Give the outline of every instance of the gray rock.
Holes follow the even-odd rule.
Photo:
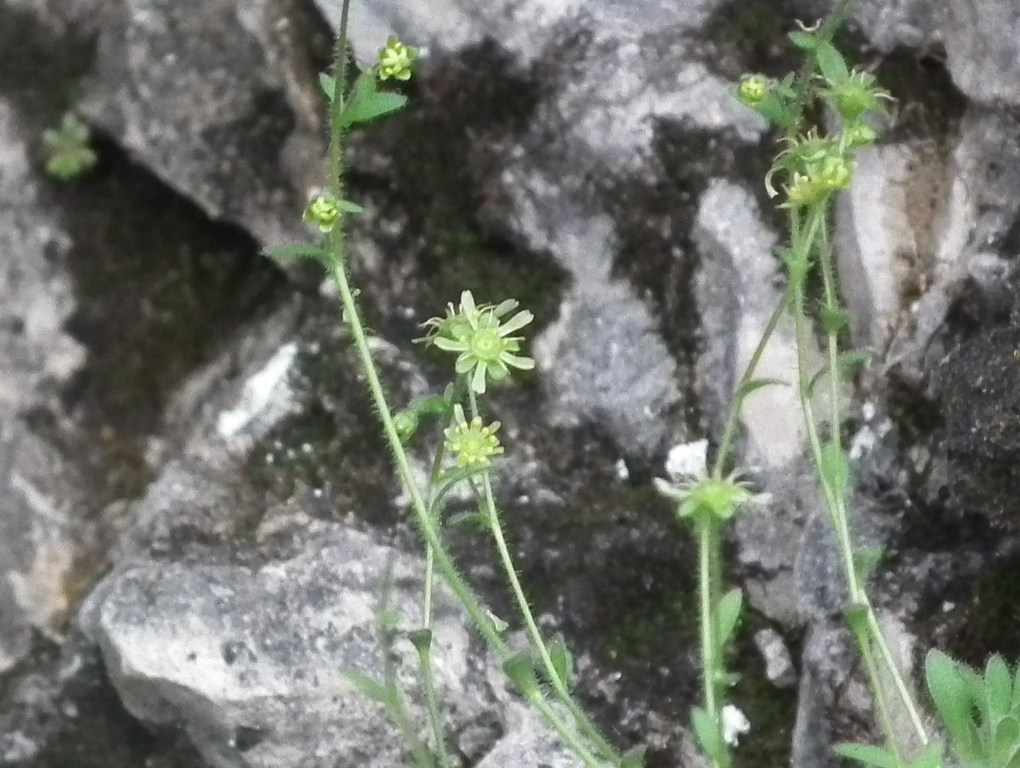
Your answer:
[[[176,190],[196,201],[211,217],[239,223],[268,245],[301,238],[300,214],[309,187],[322,183],[322,143],[319,137],[319,111],[314,74],[308,69],[303,48],[311,32],[298,15],[266,0],[242,3],[225,0],[191,4],[154,0],[130,3],[101,30],[96,71],[81,106],[86,115]]]
[[[562,746],[549,732],[548,728],[539,720],[534,711],[516,704],[509,710],[507,718],[508,732],[477,765],[477,768],[577,768],[583,764]]]
[[[797,675],[790,653],[781,635],[769,626],[756,632],[753,637],[756,645],[765,663],[766,673],[769,680],[779,688],[786,688],[796,685]]]
[[[1012,0],[953,0],[948,4],[950,11],[944,27],[944,34],[949,70],[959,88],[971,99],[980,104],[1020,105],[1020,7]]]
[[[25,657],[33,631],[59,638],[69,607],[68,585],[79,554],[83,501],[79,478],[58,450],[28,430],[21,413],[33,407],[42,406],[55,399],[58,389],[84,362],[84,350],[64,331],[64,324],[74,308],[69,278],[54,262],[69,244],[66,234],[39,204],[39,190],[32,177],[26,140],[12,107],[0,97],[0,674]]]
[[[110,675],[126,706],[137,717],[150,723],[181,723],[208,763],[218,766],[324,766],[357,759],[363,765],[388,765],[400,759],[402,749],[377,707],[344,674],[353,670],[382,680],[378,631],[380,595],[390,589],[388,603],[403,629],[418,626],[421,564],[417,560],[376,544],[366,535],[328,525],[303,542],[300,554],[252,569],[228,565],[145,563],[121,569],[99,587],[83,610],[82,624],[100,645]],[[464,702],[481,679],[468,656],[468,633],[459,612],[440,591],[433,630],[437,680],[444,701]],[[411,687],[415,678],[414,651],[405,640],[394,647],[400,685]]]

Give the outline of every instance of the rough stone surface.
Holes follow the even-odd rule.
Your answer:
[[[948,58],[947,64],[955,82],[968,97],[979,104],[1003,103],[1020,107],[1020,6],[1011,0],[952,0],[944,29],[945,45]]]
[[[400,626],[414,627],[418,605],[420,563],[373,543],[368,536],[334,527],[304,541],[301,554],[254,569],[225,565],[142,564],[125,568],[100,585],[86,607],[83,622],[102,648],[107,667],[128,709],[140,719],[155,723],[181,723],[207,761],[216,766],[273,766],[326,765],[360,755],[366,765],[385,765],[401,758],[399,741],[381,735],[390,731],[377,707],[344,674],[355,671],[382,679],[377,623],[380,597],[389,589],[390,610],[398,614]],[[472,686],[467,633],[459,614],[446,599],[438,601],[434,634],[437,680],[444,699],[463,702]],[[398,648],[400,685],[414,683],[413,648],[401,641]]]
[[[84,360],[83,349],[62,328],[75,306],[68,277],[53,262],[69,245],[66,235],[39,204],[39,189],[32,178],[27,144],[13,107],[0,96],[0,590],[0,674],[27,655],[33,631],[57,637],[67,618],[69,603],[65,580],[70,578],[78,553],[82,504],[78,477],[57,449],[32,433],[22,419],[25,410],[48,403]]]
[[[297,14],[286,12],[282,4],[262,1],[238,4],[228,0],[215,0],[195,6],[162,0],[128,3],[116,19],[105,25],[100,36],[96,73],[82,103],[83,112],[173,187],[197,202],[210,216],[241,224],[267,244],[290,242],[304,235],[298,219],[308,189],[321,182],[322,143],[318,138],[319,114],[311,71],[302,48],[308,29],[300,28]]]

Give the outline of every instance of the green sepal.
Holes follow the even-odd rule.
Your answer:
[[[714,720],[704,708],[694,707],[691,713],[692,730],[700,746],[708,758],[718,764],[724,764],[726,760],[726,747],[723,741],[719,728]]]
[[[284,266],[303,259],[311,259],[323,264],[327,264],[332,255],[328,251],[320,247],[306,244],[287,245],[268,247],[262,250],[263,255]]]
[[[721,650],[728,644],[733,635],[738,623],[742,608],[743,596],[740,588],[733,588],[724,594],[720,599],[716,607],[716,619],[717,647]]]
[[[406,104],[408,98],[401,94],[377,90],[377,81],[375,75],[370,72],[362,72],[355,82],[348,101],[345,105],[339,117],[340,126],[345,127],[373,120],[398,110]]]
[[[503,662],[502,667],[504,672],[524,698],[529,698],[540,693],[538,681],[532,657],[527,652],[517,652]]]

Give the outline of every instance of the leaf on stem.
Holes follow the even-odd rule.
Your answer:
[[[896,754],[886,748],[867,744],[847,743],[842,743],[834,746],[833,751],[836,755],[856,761],[877,768],[904,768],[901,761]]]
[[[503,671],[523,696],[529,698],[539,693],[538,681],[532,657],[528,652],[518,652],[511,656],[502,663]]]
[[[296,244],[271,247],[263,249],[262,254],[284,266],[302,259],[312,259],[320,263],[326,263],[330,257],[330,253],[321,247],[305,244]]]
[[[739,587],[730,590],[720,599],[716,608],[716,619],[718,646],[722,650],[730,640],[735,630],[741,613],[743,596]]]
[[[837,358],[837,367],[841,376],[850,376],[856,369],[865,367],[875,356],[875,351],[866,349],[849,350],[839,354]],[[812,396],[818,384],[830,371],[830,366],[826,365],[814,374],[808,384],[807,389],[808,398]]]
[[[850,469],[845,452],[835,442],[829,441],[822,446],[819,470],[823,484],[830,489],[832,493],[840,498],[845,498],[850,484]]]
[[[831,85],[838,85],[846,81],[850,76],[849,69],[843,57],[833,44],[824,40],[819,40],[818,44],[814,50],[814,55],[819,68],[823,76]]]
[[[341,673],[364,695],[368,698],[387,707],[392,707],[397,705],[395,691],[359,670],[349,669]]]
[[[639,745],[632,748],[623,753],[620,763],[620,768],[643,768],[646,747]]]
[[[555,672],[563,686],[569,689],[571,685],[573,664],[571,655],[562,634],[557,633],[549,643],[548,650],[553,666]]]
[[[749,380],[740,385],[735,394],[737,401],[741,401],[753,392],[768,386],[787,386],[788,382],[775,378],[758,378]]]
[[[726,761],[726,749],[718,725],[710,714],[704,709],[700,707],[694,707],[691,713],[691,719],[693,731],[700,746],[710,760],[723,765]]]
[[[348,103],[344,106],[339,119],[342,126],[349,126],[370,121],[398,110],[406,104],[408,98],[401,94],[377,90],[377,83],[375,75],[370,72],[362,72],[358,77],[351,92]]]

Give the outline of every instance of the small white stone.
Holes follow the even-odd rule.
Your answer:
[[[626,482],[630,477],[629,470],[624,459],[621,458],[617,460],[614,466],[616,477],[622,482]]]
[[[725,742],[731,746],[737,746],[740,736],[749,732],[750,728],[750,723],[742,711],[732,704],[728,704],[723,707],[721,714],[721,719],[722,735]]]
[[[707,474],[707,452],[708,442],[705,438],[694,442],[677,444],[670,449],[665,464],[665,471],[670,478],[675,481],[685,477],[700,477]]]

